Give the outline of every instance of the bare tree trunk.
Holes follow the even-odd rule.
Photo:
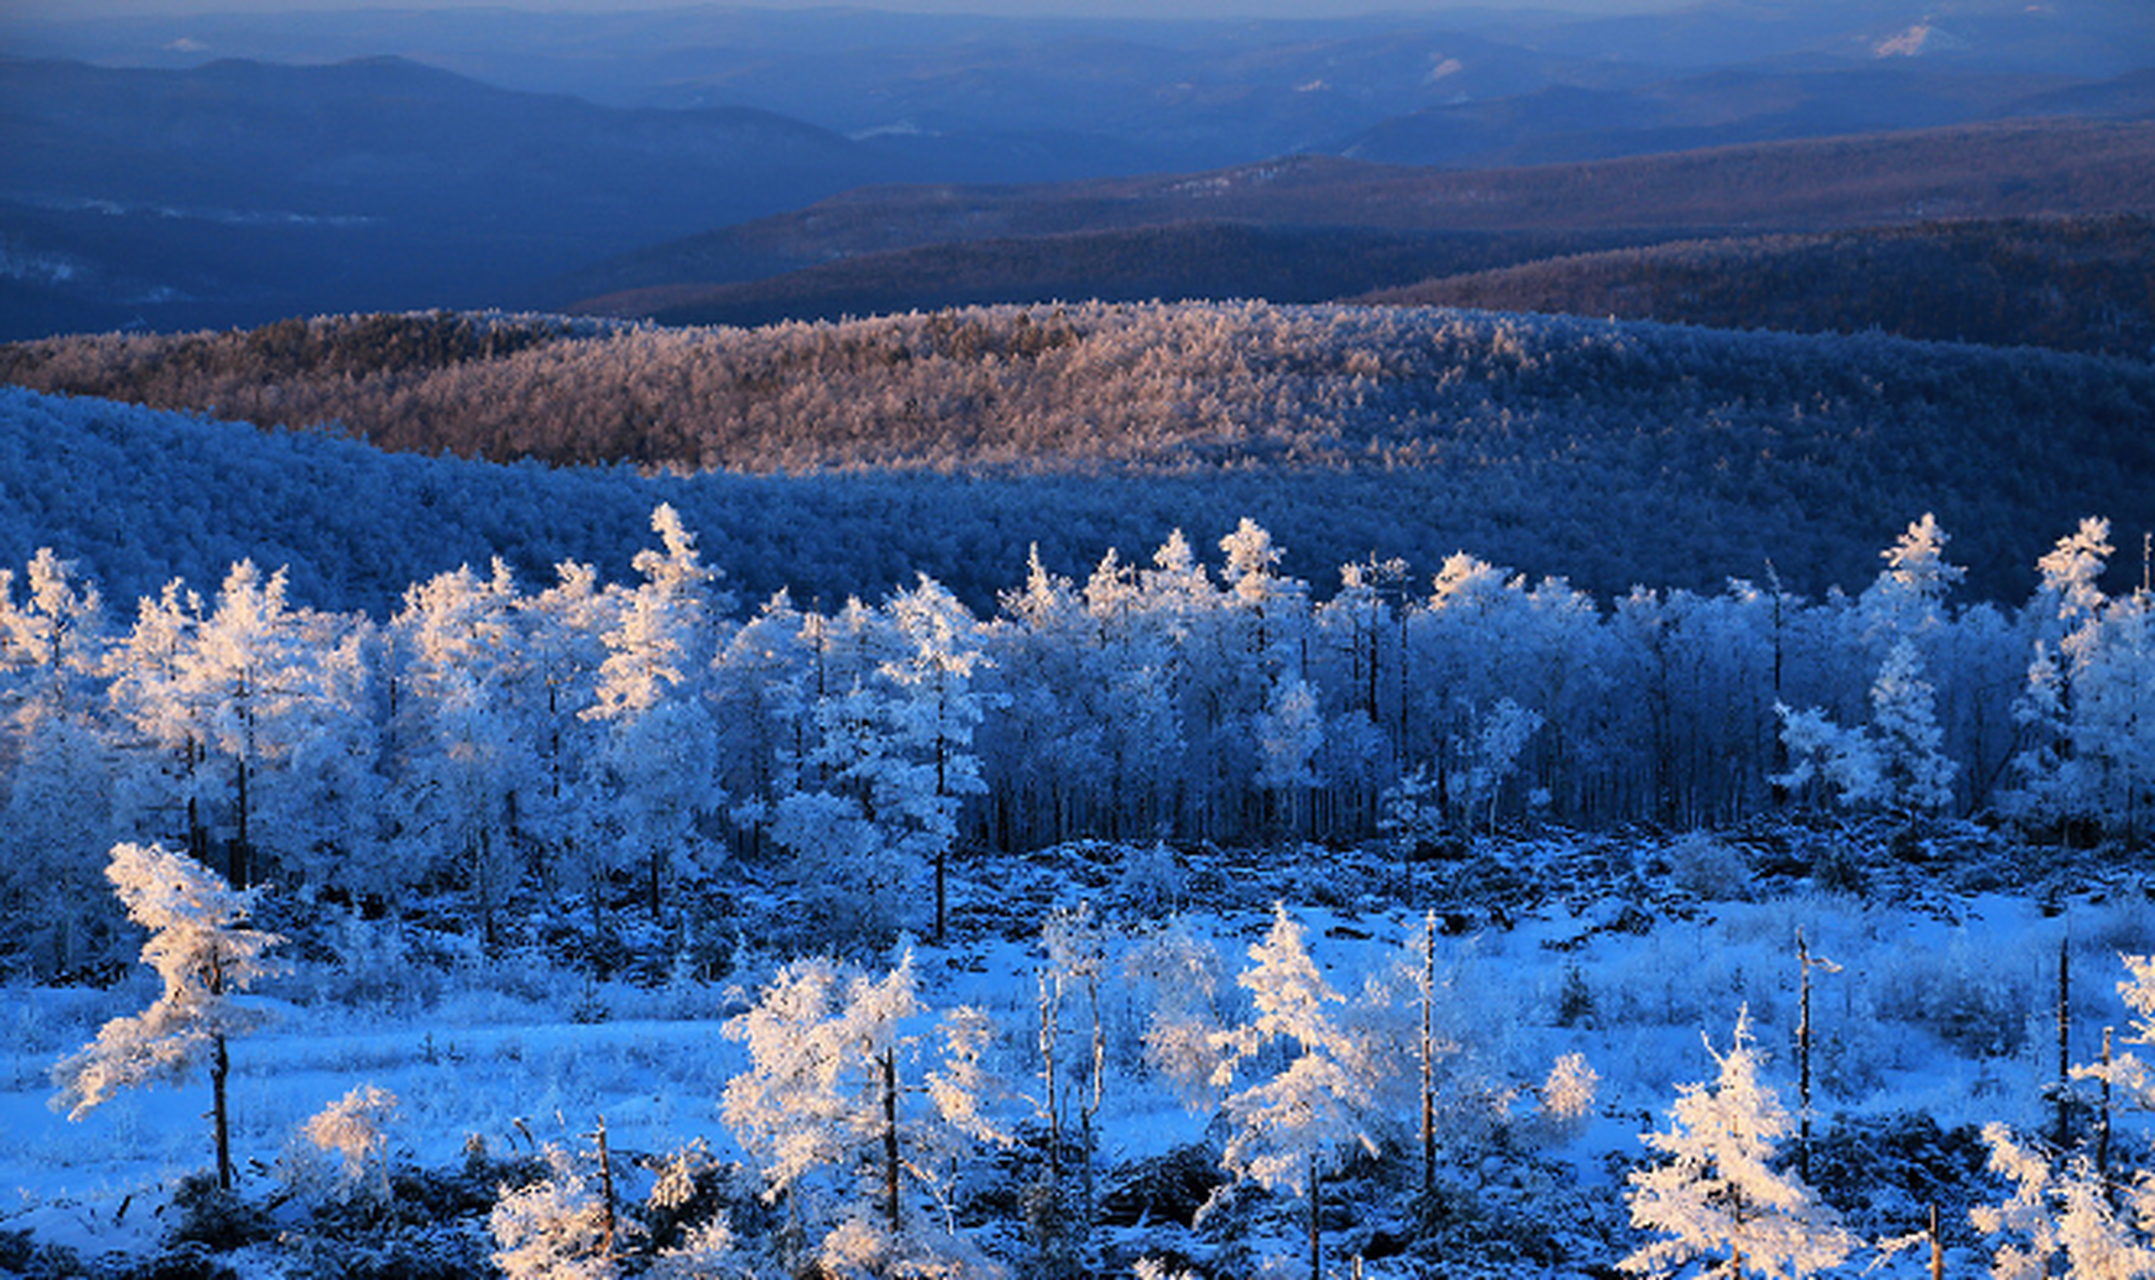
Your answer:
[[[226,1038],[220,1033],[214,1037],[212,1063],[210,1072],[213,1096],[213,1123],[215,1138],[218,1186],[220,1190],[229,1191],[233,1188],[234,1176],[230,1145],[227,1083],[230,1067]]]
[[[1309,1250],[1311,1280],[1322,1280],[1320,1220],[1321,1214],[1321,1185],[1316,1157],[1313,1153],[1309,1158],[1308,1170],[1309,1182]]]
[[[1799,1060],[1799,1140],[1797,1154],[1798,1174],[1806,1184],[1811,1180],[1810,1158],[1812,1130],[1812,1069],[1811,976],[1812,960],[1801,928],[1797,932],[1797,947],[1801,976],[1800,1019],[1796,1034]]]
[[[249,885],[250,839],[250,827],[249,762],[243,754],[237,763],[236,780],[236,825],[235,838],[227,845],[227,880],[234,889],[244,889]]]
[[[596,1137],[603,1209],[602,1257],[610,1259],[615,1256],[618,1225],[606,1124],[602,1115],[598,1122]]]
[[[213,1034],[213,1049],[210,1073],[213,1099],[213,1124],[216,1153],[218,1185],[221,1191],[231,1191],[234,1179],[230,1145],[228,1097],[227,1086],[230,1066],[226,1036],[220,1031]],[[213,953],[210,959],[207,986],[213,1003],[222,999],[225,987],[221,956]]]
[[[884,1185],[888,1223],[894,1234],[902,1229],[902,1219],[900,1190],[901,1158],[897,1120],[898,1092],[895,1049],[886,1049],[881,1056],[881,1072],[883,1077],[884,1147]]]
[[[2107,1025],[2104,1029],[2102,1059],[2104,1069],[2101,1079],[2101,1104],[2095,1161],[2097,1174],[2107,1185],[2107,1168],[2112,1128],[2112,1082],[2110,1073],[2113,1061],[2113,1040],[2114,1028]]]

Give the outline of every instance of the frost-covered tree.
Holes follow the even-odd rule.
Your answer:
[[[167,583],[159,596],[140,599],[135,626],[113,646],[108,662],[112,680],[108,694],[120,739],[121,761],[117,781],[122,819],[139,837],[170,840],[202,862],[210,859],[208,804],[215,800],[205,766],[205,709],[184,683],[183,662],[194,644],[203,614],[200,597],[176,580]]]
[[[1462,816],[1470,820],[1477,815],[1482,816],[1489,831],[1494,831],[1498,802],[1505,784],[1515,773],[1526,745],[1545,723],[1543,716],[1503,697],[1481,715],[1468,740],[1470,744],[1463,755],[1466,765],[1458,784],[1457,796]]]
[[[2144,1280],[2155,1275],[2155,1240],[2148,1232],[2155,1219],[2155,1179],[2143,1172],[2122,1183],[2107,1177],[2084,1152],[2058,1162],[2047,1153],[2018,1142],[2005,1124],[1994,1122],[1985,1126],[1982,1137],[1990,1148],[1988,1167],[2011,1183],[2014,1194],[2003,1204],[1978,1206],[1971,1210],[1972,1223],[1987,1236],[2002,1237],[1993,1256],[1991,1275],[1999,1280],[2037,1280],[2059,1274],[2086,1280]]]
[[[970,612],[940,584],[922,574],[914,589],[894,595],[886,607],[903,649],[879,669],[900,695],[889,705],[889,716],[902,748],[923,766],[915,778],[926,793],[896,794],[896,805],[884,804],[885,820],[903,823],[902,839],[934,866],[934,937],[941,942],[946,932],[946,876],[948,856],[956,840],[959,807],[965,797],[986,791],[972,744],[990,699],[974,687],[975,674],[985,659]]]
[[[533,675],[519,626],[517,592],[507,567],[497,561],[488,580],[464,568],[411,588],[390,633],[403,663],[392,730],[402,812],[397,815],[407,839],[461,874],[471,894],[487,947],[498,943],[497,910],[514,887],[520,868],[521,815],[544,783],[535,738],[540,724],[522,695]]]
[[[1879,553],[1886,566],[1863,595],[1859,607],[1869,630],[1890,639],[1916,639],[1936,630],[1948,621],[1943,598],[1965,575],[1965,568],[1948,563],[1944,553],[1949,537],[1929,512],[1909,525],[1893,546]]]
[[[367,620],[295,609],[288,605],[283,571],[266,577],[248,560],[230,570],[209,616],[200,616],[176,588],[157,607],[145,607],[116,693],[137,723],[178,747],[186,767],[168,776],[188,789],[191,834],[223,817],[227,879],[241,886],[270,863],[328,882],[349,882],[371,853],[378,799],[372,791],[377,740],[371,702],[371,624]]]
[[[1751,1045],[1747,1014],[1740,1015],[1726,1054],[1707,1046],[1719,1069],[1716,1082],[1683,1085],[1669,1114],[1670,1128],[1643,1135],[1643,1140],[1661,1159],[1630,1174],[1629,1206],[1633,1225],[1662,1236],[1619,1263],[1626,1272],[1670,1275],[1695,1259],[1707,1260],[1709,1275],[1799,1277],[1838,1266],[1859,1242],[1841,1226],[1837,1214],[1797,1177],[1772,1167],[1779,1143],[1795,1131],[1793,1119],[1760,1076],[1760,1056]]]
[[[1440,840],[1446,828],[1443,802],[1438,783],[1426,765],[1421,765],[1401,777],[1381,794],[1378,830],[1392,846],[1403,862],[1411,861]]]
[[[796,874],[818,916],[835,933],[893,930],[906,922],[916,902],[907,887],[917,873],[904,839],[907,829],[899,818],[907,804],[931,795],[931,781],[919,764],[900,753],[898,739],[890,728],[890,700],[877,689],[856,685],[845,693],[820,698],[811,713],[816,741],[806,760],[804,774],[817,777],[822,785],[784,795],[764,813],[757,809],[744,816],[763,817],[772,840],[796,856]]]
[[[156,1083],[182,1083],[206,1064],[210,1080],[218,1185],[230,1190],[233,1178],[226,1085],[230,1067],[227,1039],[257,1028],[266,1015],[242,993],[284,967],[267,955],[281,938],[246,926],[251,899],[193,860],[155,846],[115,845],[107,873],[131,920],[152,931],[141,960],[156,969],[164,986],[162,996],[143,1013],[106,1022],[95,1041],[54,1065],[53,1078],[59,1090],[53,1103],[77,1121],[122,1089]]]
[[[1174,1084],[1183,1104],[1193,1111],[1211,1111],[1224,1095],[1215,1080],[1228,1056],[1219,1038],[1226,1022],[1221,1005],[1227,981],[1218,948],[1186,921],[1176,917],[1155,929],[1131,948],[1124,962],[1124,972],[1137,988],[1137,997],[1151,1009],[1142,1038],[1145,1065]]]
[[[1301,676],[1283,673],[1275,682],[1256,721],[1257,769],[1252,782],[1269,796],[1269,803],[1290,832],[1300,832],[1303,797],[1321,781],[1312,764],[1324,741],[1324,726],[1315,691]]]
[[[42,548],[28,563],[23,597],[18,600],[12,571],[0,570],[0,815],[0,906],[19,926],[18,941],[37,952],[41,967],[63,971],[88,959],[88,944],[104,922],[82,905],[93,892],[106,851],[114,841],[114,750],[102,707],[106,647],[100,597],[71,563]]]
[[[608,653],[603,636],[616,625],[621,609],[620,593],[604,588],[592,566],[565,560],[555,566],[556,580],[552,587],[520,599],[518,620],[532,674],[521,693],[524,716],[532,725],[530,744],[538,756],[539,784],[519,814],[520,821],[549,856],[538,865],[550,888],[569,880],[587,889],[595,933],[600,928],[603,884],[614,850],[603,843],[600,816],[584,786],[595,773],[602,721],[584,714],[595,704],[598,673]]]
[[[655,919],[661,915],[669,876],[682,869],[700,869],[694,854],[699,820],[722,804],[716,768],[717,735],[704,694],[712,658],[719,643],[714,629],[731,602],[714,594],[709,586],[718,573],[704,565],[693,538],[670,505],[661,504],[652,515],[652,528],[662,539],[664,551],[640,551],[633,562],[646,581],[629,596],[615,626],[603,634],[608,653],[599,668],[594,703],[581,714],[607,726],[598,757],[601,791],[609,802],[614,837],[626,862],[645,866],[648,904]]]
[[[120,833],[115,818],[115,751],[98,722],[89,716],[63,712],[46,718],[20,747],[0,810],[0,912],[9,920],[17,942],[48,972],[63,973],[91,959],[117,918],[100,909],[94,894],[109,848]]]
[[[76,563],[57,556],[50,548],[41,548],[26,566],[24,598],[17,600],[13,571],[0,569],[0,689],[20,731],[47,717],[84,709],[93,698],[108,639],[104,631],[102,600],[96,588],[83,579]]]
[[[620,1226],[613,1207],[573,1155],[552,1144],[545,1151],[551,1175],[503,1194],[491,1210],[488,1227],[498,1246],[492,1260],[510,1280],[613,1280],[622,1273],[618,1248]]]
[[[924,1051],[925,1017],[910,952],[881,979],[816,956],[781,968],[752,1009],[727,1023],[726,1035],[747,1042],[752,1066],[726,1085],[723,1116],[762,1173],[767,1201],[785,1201],[800,1232],[815,1232],[813,1261],[834,1274],[884,1274],[972,1253],[951,1231],[947,1198],[951,1167],[973,1143],[1001,1137],[982,1109],[985,1082],[979,1059],[991,1030],[978,1010],[953,1010],[940,1024],[944,1053],[932,1061]],[[914,1199],[924,1192],[940,1212],[930,1213]]]
[[[312,1117],[302,1127],[302,1134],[311,1145],[325,1152],[334,1152],[342,1162],[343,1184],[348,1191],[365,1187],[385,1205],[392,1195],[389,1170],[387,1125],[398,1117],[400,1104],[395,1094],[374,1084],[356,1087]]]
[[[2119,597],[2106,596],[2097,583],[2112,549],[2107,521],[2089,519],[2038,562],[2043,580],[2026,614],[2035,638],[2024,689],[2013,710],[2029,740],[2014,762],[2021,784],[2004,797],[2003,808],[2027,820],[2039,823],[2087,821],[2138,840],[2150,805],[2155,805],[2155,635],[2150,631],[2155,602],[2144,589]]]
[[[1878,805],[1902,814],[1939,811],[1951,804],[1958,765],[1943,752],[1943,735],[1935,716],[1935,687],[1924,677],[1921,657],[1914,642],[1904,636],[1894,642],[1870,690],[1872,713],[1869,727],[1842,728],[1818,707],[1798,712],[1782,703],[1776,707],[1792,768],[1773,779],[1781,785],[1799,789],[1817,777],[1829,787],[1839,803],[1853,806]]]
[[[1223,1153],[1223,1165],[1237,1177],[1253,1179],[1271,1191],[1284,1187],[1308,1200],[1311,1280],[1322,1276],[1320,1224],[1322,1180],[1345,1152],[1358,1146],[1373,1155],[1378,1151],[1368,1111],[1371,1099],[1369,1063],[1330,1007],[1344,1002],[1319,971],[1303,943],[1303,928],[1280,903],[1266,938],[1248,949],[1253,964],[1237,980],[1250,994],[1256,1015],[1249,1022],[1217,1033],[1213,1041],[1224,1057],[1214,1072],[1214,1083],[1226,1089],[1258,1066],[1260,1051],[1277,1042],[1291,1054],[1280,1070],[1228,1094],[1223,1105],[1232,1131]]]

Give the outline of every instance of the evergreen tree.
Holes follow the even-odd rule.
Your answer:
[[[625,862],[644,864],[648,904],[654,918],[661,917],[668,878],[682,868],[699,869],[693,854],[699,820],[722,804],[715,765],[717,735],[704,694],[716,649],[715,626],[731,602],[713,595],[708,586],[718,573],[704,566],[694,541],[671,506],[661,504],[652,515],[652,529],[662,537],[664,551],[640,551],[633,562],[646,581],[628,599],[614,627],[603,634],[608,653],[599,668],[594,702],[582,715],[606,725],[606,736],[598,756],[601,789],[610,802],[614,837]]]
[[[1276,1074],[1228,1094],[1223,1107],[1233,1131],[1223,1152],[1223,1165],[1237,1177],[1253,1179],[1268,1189],[1288,1188],[1308,1201],[1311,1280],[1321,1278],[1321,1181],[1347,1150],[1359,1147],[1374,1155],[1377,1150],[1368,1113],[1371,1097],[1369,1068],[1358,1045],[1328,1008],[1343,1001],[1322,975],[1304,947],[1302,926],[1279,904],[1266,938],[1248,950],[1253,963],[1237,980],[1251,995],[1256,1015],[1249,1023],[1217,1033],[1213,1040],[1224,1055],[1213,1076],[1215,1085],[1228,1088],[1266,1046],[1278,1042],[1290,1047],[1292,1055]]]
[[[251,901],[200,864],[156,846],[121,844],[113,848],[107,873],[131,920],[153,932],[142,952],[142,961],[158,971],[164,994],[144,1013],[107,1022],[94,1042],[60,1061],[52,1070],[59,1091],[53,1102],[76,1121],[123,1089],[161,1082],[180,1084],[206,1063],[211,1083],[218,1186],[229,1191],[233,1183],[226,1087],[229,1070],[228,1038],[256,1029],[265,1015],[241,995],[252,985],[284,968],[266,954],[281,938],[246,926]]]
[[[1001,1137],[981,1109],[984,1081],[978,1062],[990,1029],[978,1011],[955,1010],[942,1021],[943,1054],[937,1066],[925,1059],[918,1022],[925,1014],[910,952],[880,979],[817,956],[784,966],[749,1011],[727,1023],[726,1035],[746,1042],[753,1066],[726,1085],[724,1118],[764,1175],[766,1200],[785,1201],[797,1235],[813,1241],[811,1254],[786,1259],[789,1270],[810,1262],[835,1274],[888,1274],[958,1259],[984,1265],[948,1227],[948,1169],[974,1142]],[[915,1199],[923,1191],[935,1200],[933,1217]]]
[[[1741,1277],[1747,1269],[1768,1276],[1796,1278],[1838,1266],[1859,1242],[1840,1226],[1837,1214],[1795,1175],[1776,1171],[1772,1164],[1779,1142],[1795,1131],[1793,1119],[1759,1077],[1760,1058],[1751,1045],[1747,1014],[1739,1016],[1728,1053],[1708,1049],[1719,1069],[1714,1084],[1685,1084],[1669,1114],[1670,1128],[1643,1136],[1647,1146],[1665,1158],[1630,1175],[1630,1215],[1635,1226],[1664,1237],[1627,1256],[1619,1265],[1628,1272],[1671,1275],[1696,1258],[1709,1260],[1708,1274]]]

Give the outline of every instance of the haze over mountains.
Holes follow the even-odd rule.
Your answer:
[[[133,325],[162,329],[259,323],[294,314],[439,306],[559,308],[624,289],[734,286],[844,257],[1016,236],[1064,239],[871,267],[913,273],[916,301],[1021,301],[1050,296],[1327,298],[1578,251],[1753,229],[1811,231],[1920,217],[2112,213],[2146,208],[2155,96],[2155,17],[2133,0],[2065,0],[2044,6],[1965,0],[1952,4],[1701,5],[1675,14],[1611,19],[1478,9],[1325,21],[1149,22],[699,8],[613,14],[448,10],[9,21],[1,26],[0,337]],[[1763,175],[1722,153],[1676,168],[1507,169],[1907,129],[1942,130],[1875,161],[1892,178],[1850,202],[1847,152],[1737,154],[1808,158]],[[740,319],[823,314],[892,300],[889,290],[824,279],[685,314]],[[1397,233],[1580,232],[1599,238],[1417,243]],[[1279,269],[1281,257],[1358,262],[1335,281]],[[1382,229],[1368,242],[1292,242],[1317,226]],[[1372,164],[1501,171],[1469,178]],[[1173,262],[1251,263],[1250,275]],[[1965,128],[2021,120],[1996,136]]]

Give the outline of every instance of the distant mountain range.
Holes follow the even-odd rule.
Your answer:
[[[637,288],[735,285],[871,253],[1044,235],[1079,237],[1000,254],[1008,268],[945,254],[963,288],[925,278],[911,295],[945,300],[1062,294],[1322,292],[1306,270],[1282,271],[1280,245],[1315,228],[1614,234],[1579,248],[1760,228],[1802,231],[1912,217],[2108,212],[2147,204],[2146,174],[2121,157],[2155,110],[2155,10],[2137,0],[1820,1],[1801,5],[1703,5],[1652,19],[1589,20],[1504,10],[1298,22],[1120,22],[701,8],[613,14],[359,11],[0,23],[0,180],[0,337],[135,325],[161,329],[260,323],[280,316],[384,308],[557,306]],[[1763,150],[1747,174],[1730,146],[1917,128],[1965,131],[1960,171],[1934,151],[1886,154],[1866,140],[1778,169],[1794,153]],[[1133,247],[1083,237],[1189,223],[1223,227],[1209,252],[1181,231],[1134,237],[1162,252],[1232,264],[1255,233],[1223,230],[1231,222],[1267,229],[1246,280],[1127,261]],[[745,314],[816,314],[888,291],[819,278],[800,313],[790,284],[716,305]],[[1423,250],[1377,237],[1345,257],[1420,272]],[[1475,169],[1594,160],[1577,169],[1445,175],[1371,167],[1375,161]],[[1595,167],[1710,145],[1694,165]],[[2007,118],[2114,131],[2031,137]],[[1363,273],[1341,273],[1349,292],[1386,284]]]
[[[904,187],[854,191],[806,208],[627,255],[561,281],[571,310],[681,322],[752,323],[924,306],[1084,297],[1329,299],[1366,292],[1371,278],[1392,271],[1397,284],[1595,250],[1724,234],[1886,226],[1913,220],[2155,212],[2155,124],[2068,120],[2023,122],[1771,144],[1558,166],[1479,171],[1383,166],[1329,157],[1303,157],[1201,174],[1013,187]]]

